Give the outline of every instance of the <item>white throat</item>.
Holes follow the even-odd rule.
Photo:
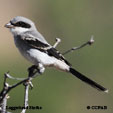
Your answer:
[[[18,35],[28,31],[30,30],[28,28],[16,27],[15,28],[11,28],[10,31],[11,31],[13,35]]]

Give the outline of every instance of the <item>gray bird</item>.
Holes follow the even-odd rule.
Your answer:
[[[29,61],[33,64],[34,64],[33,67],[38,67],[40,73],[43,73],[46,67],[54,67],[60,70],[71,73],[72,74],[84,82],[97,89],[101,91],[108,92],[108,89],[107,89],[90,79],[74,69],[71,65],[63,56],[59,51],[52,47],[38,31],[36,28],[34,23],[30,20],[24,17],[18,16],[14,18],[9,22],[9,23],[4,26],[8,28],[9,28],[11,32],[13,35],[15,44],[18,49],[23,56]]]

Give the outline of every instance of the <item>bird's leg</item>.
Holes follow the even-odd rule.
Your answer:
[[[27,76],[31,77],[36,73],[33,71],[36,71],[37,67],[36,65],[32,65],[32,66],[28,68],[28,71],[29,75]]]
[[[43,73],[45,69],[43,65],[39,63],[38,65],[32,65],[32,66],[28,68],[29,76],[30,77],[35,77],[35,75],[38,71],[39,74],[42,74]]]

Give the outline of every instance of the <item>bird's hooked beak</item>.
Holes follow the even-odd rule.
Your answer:
[[[6,24],[5,23],[4,27],[9,28],[14,28],[14,27],[10,22]]]

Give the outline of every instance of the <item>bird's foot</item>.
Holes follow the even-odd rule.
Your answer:
[[[35,77],[36,73],[42,74],[44,72],[45,68],[41,65],[35,66],[37,65],[32,65],[32,66],[28,68],[29,77]]]

